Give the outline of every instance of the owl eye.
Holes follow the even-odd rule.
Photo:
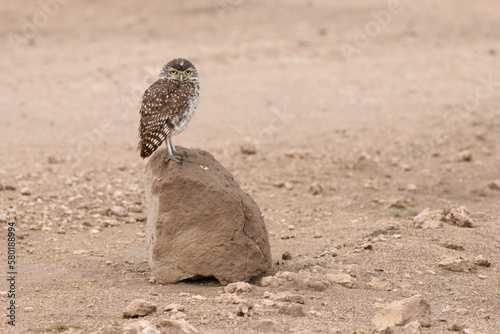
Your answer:
[[[187,75],[190,75],[192,72],[189,70],[185,71],[186,76]]]
[[[177,71],[173,70],[169,72],[171,73],[169,74],[176,75],[177,73]]]

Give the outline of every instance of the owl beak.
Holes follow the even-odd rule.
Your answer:
[[[180,74],[180,81],[183,82],[183,74]]]

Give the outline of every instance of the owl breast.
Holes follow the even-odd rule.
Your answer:
[[[195,112],[198,105],[199,94],[197,85],[193,83],[188,83],[180,86],[171,97],[175,101],[181,102],[181,106],[180,110],[173,115],[171,122],[167,122],[166,127],[170,126],[171,127],[169,132],[173,135],[175,135],[183,131],[188,124]]]

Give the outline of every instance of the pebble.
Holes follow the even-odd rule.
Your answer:
[[[476,265],[484,267],[489,267],[491,266],[491,262],[486,258],[485,259],[484,255],[477,255],[479,256],[475,257],[474,262]]]
[[[457,226],[462,227],[467,227],[472,228],[474,224],[471,218],[470,217],[469,211],[463,206],[456,208],[452,208],[446,216],[446,220]]]
[[[305,315],[303,308],[301,305],[294,304],[288,305],[289,304],[281,306],[277,313],[281,314],[286,315],[294,317],[304,317]]]
[[[316,182],[313,182],[309,187],[309,193],[316,196],[316,195],[320,195],[323,193],[323,189],[322,185]]]
[[[303,304],[305,303],[304,298],[300,295],[293,294],[285,291],[275,295],[271,296],[271,299],[278,302],[285,302]]]
[[[32,195],[31,194],[31,192],[29,188],[27,187],[25,187],[21,189],[21,195],[26,196]]]
[[[165,312],[169,312],[171,311],[176,312],[178,311],[183,312],[185,310],[184,306],[177,304],[174,303],[167,305],[164,310]]]
[[[255,146],[253,144],[249,143],[245,143],[241,145],[240,144],[240,149],[241,153],[249,155],[253,155],[256,154],[257,150]]]
[[[194,334],[199,333],[199,330],[198,330],[190,324],[184,319],[179,319],[177,320],[164,318],[160,318],[158,322],[158,327],[166,329],[165,333],[177,333]],[[143,332],[146,333],[148,332]]]
[[[156,311],[157,307],[157,306],[150,302],[146,300],[142,299],[135,299],[124,309],[123,314],[123,318],[131,318],[142,317],[147,315]]]
[[[441,246],[443,246],[443,247],[455,250],[462,251],[464,250],[464,247],[458,243],[452,240],[444,240],[441,242]]]
[[[460,256],[455,257],[445,256],[444,256],[438,264],[438,266],[444,269],[455,272],[469,272],[475,269],[474,265],[464,258]]]
[[[279,324],[269,319],[262,319],[253,327],[260,332],[262,332],[266,333],[278,331],[279,327]]]
[[[465,308],[458,308],[454,311],[458,314],[463,316],[469,314],[469,310]]]
[[[366,286],[367,288],[375,290],[389,291],[393,289],[393,285],[390,281],[383,279],[372,277],[370,281]]]
[[[150,334],[158,334],[162,333],[159,330],[146,320],[142,319],[143,320],[136,321],[128,324],[123,327],[122,333],[125,334],[141,334],[145,333]]]
[[[224,292],[227,293],[234,293],[239,294],[244,293],[248,293],[252,290],[252,286],[248,283],[244,282],[234,282],[236,283],[231,283],[224,287]]]
[[[293,258],[292,254],[288,251],[286,251],[286,252],[282,254],[282,259],[286,261],[291,260]]]
[[[338,284],[348,288],[352,288],[354,287],[355,279],[351,276],[347,274],[326,274],[325,276],[328,281],[332,283]]]
[[[459,152],[456,158],[457,161],[466,162],[470,162],[472,159],[472,152],[469,150],[463,150]]]
[[[32,307],[24,307],[23,311],[24,310],[26,312],[33,312],[34,308]]]
[[[294,187],[293,183],[289,182],[285,182],[284,184],[284,188],[288,190],[292,190]]]
[[[500,180],[496,180],[494,181],[493,181],[488,184],[488,188],[492,190],[498,190],[496,191],[500,190]]]
[[[128,214],[128,212],[124,207],[120,206],[112,206],[110,209],[111,214],[112,214],[119,217],[126,217]]]

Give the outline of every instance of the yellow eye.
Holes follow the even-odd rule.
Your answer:
[[[177,73],[177,71],[173,70],[169,72],[171,73],[169,74],[176,75]]]
[[[185,72],[186,75],[190,75],[191,73],[192,72],[188,70],[186,71]]]

